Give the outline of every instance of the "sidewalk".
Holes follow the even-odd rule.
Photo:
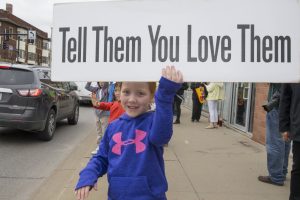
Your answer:
[[[247,137],[231,129],[224,127],[208,130],[204,128],[208,125],[207,118],[201,118],[201,123],[194,123],[190,122],[191,111],[183,108],[182,115],[181,124],[174,126],[174,134],[169,145],[165,150],[165,159],[167,179],[169,183],[168,200],[288,200],[290,175],[288,175],[286,183],[283,187],[262,183],[257,180],[257,175],[267,175],[265,147],[253,141]],[[89,135],[53,173],[44,183],[34,195],[31,199],[36,200],[75,200],[74,187],[78,179],[78,173],[86,164],[89,159],[91,151],[95,149],[95,133],[90,133]],[[89,200],[106,200],[107,186],[106,177],[102,177],[98,184],[98,192],[94,191],[90,193]]]

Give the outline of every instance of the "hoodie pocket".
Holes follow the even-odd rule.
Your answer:
[[[139,176],[141,177],[111,177],[110,181],[109,182],[109,186],[108,195],[114,200],[136,200],[143,199],[148,200],[155,199],[150,189],[147,179],[147,177],[143,176]]]

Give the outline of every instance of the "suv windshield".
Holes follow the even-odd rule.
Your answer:
[[[0,85],[15,85],[28,84],[32,84],[34,81],[34,76],[32,71],[29,71],[17,69],[13,69],[9,68],[10,69],[0,69]]]

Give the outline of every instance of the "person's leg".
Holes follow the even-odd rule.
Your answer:
[[[196,116],[197,104],[196,106],[197,102],[196,101],[198,100],[193,99],[192,102],[192,115],[191,120],[192,122],[196,120]]]
[[[176,101],[176,108],[177,112],[176,121],[180,123],[181,109],[181,100],[178,98]]]
[[[212,123],[215,128],[217,127],[218,119],[218,112],[217,108],[218,102],[217,100],[213,100],[213,106],[212,110],[213,108]]]
[[[291,174],[290,194],[289,200],[300,200],[300,192],[299,188],[300,184],[300,142],[296,141],[293,141],[293,145],[292,149],[293,155],[293,162]]]
[[[96,126],[97,140],[97,144],[100,144],[100,142],[102,138],[102,128],[100,119],[97,115],[96,117]]]
[[[266,139],[267,161],[267,166],[270,178],[273,182],[279,184],[283,184],[283,183],[285,179],[285,174],[283,174],[283,170],[285,157],[285,144],[279,131],[279,118],[278,111],[277,109],[273,109],[273,110],[267,113],[266,125]]]
[[[214,128],[213,123],[215,117],[214,116],[214,104],[213,100],[209,100],[207,101],[208,105],[209,113],[210,125],[205,128],[211,129],[209,128]]]
[[[102,128],[101,133],[101,140],[103,136],[108,125],[108,118],[110,117],[106,116],[102,116],[100,119],[101,125],[101,130]]]
[[[200,121],[202,111],[203,105],[204,104],[199,103],[199,120],[197,121]]]
[[[283,174],[285,178],[288,172],[288,167],[289,157],[291,146],[291,142],[289,141],[285,142],[284,143],[284,149],[285,149],[284,153],[284,157],[283,170]]]
[[[97,152],[98,151],[100,142],[102,138],[102,130],[100,118],[96,115],[96,125],[97,141],[97,146],[95,150],[90,153],[93,155],[95,155]]]
[[[197,100],[196,104],[195,119],[198,123],[200,119],[201,109],[200,111],[201,106],[200,108],[201,105],[199,101]]]

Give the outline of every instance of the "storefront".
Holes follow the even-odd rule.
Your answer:
[[[224,96],[224,100],[219,102],[218,108],[220,117],[223,119],[224,123],[228,126],[233,127],[247,134],[251,137],[252,136],[253,124],[254,105],[255,95],[255,84],[251,83],[224,83],[224,89],[225,91]],[[185,101],[184,105],[190,109],[192,108],[192,101],[191,97],[192,91],[190,90],[185,92]],[[208,114],[208,109],[206,104],[204,104],[203,109],[203,114]]]

